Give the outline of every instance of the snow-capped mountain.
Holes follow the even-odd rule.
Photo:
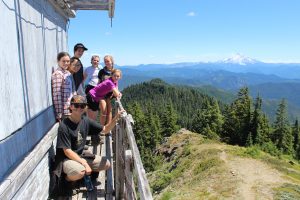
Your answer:
[[[239,54],[236,54],[229,58],[225,59],[222,61],[221,62],[225,63],[229,63],[242,65],[253,64],[258,63],[260,62],[256,60],[249,57],[247,57],[238,53]]]

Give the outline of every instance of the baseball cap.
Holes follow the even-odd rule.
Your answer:
[[[77,43],[74,47],[74,52],[79,48],[83,48],[85,51],[88,50],[82,43]]]
[[[87,104],[87,101],[85,97],[81,95],[74,95],[71,99],[70,103],[73,104]]]

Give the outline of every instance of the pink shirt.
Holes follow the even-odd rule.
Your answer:
[[[117,88],[118,84],[113,82],[111,78],[109,78],[99,84],[89,91],[90,95],[93,99],[95,102],[99,102],[100,99],[104,99],[106,95],[110,92],[115,88]]]

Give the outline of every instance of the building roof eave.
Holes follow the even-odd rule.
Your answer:
[[[79,10],[107,10],[109,18],[113,18],[114,16],[115,4],[115,0],[49,0],[49,1],[55,8],[61,14],[66,18],[74,18],[76,15],[76,11]]]
[[[113,18],[114,14],[115,2],[115,0],[65,0],[70,6],[71,9],[76,10],[107,10],[110,18]]]
[[[71,9],[70,5],[64,0],[49,0],[49,1],[59,13],[65,17],[66,19],[73,18],[76,16],[76,12],[75,11]]]

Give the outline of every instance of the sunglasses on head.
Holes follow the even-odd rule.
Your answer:
[[[77,104],[73,104],[75,108],[79,108],[84,109],[86,106],[86,104],[82,104],[81,103]]]

